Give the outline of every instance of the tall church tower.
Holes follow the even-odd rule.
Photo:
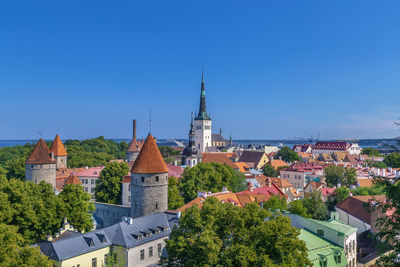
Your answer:
[[[131,169],[131,217],[135,218],[151,214],[157,212],[164,212],[168,206],[168,169],[157,146],[155,141],[151,134],[149,134],[140,152]]]
[[[211,138],[212,134],[211,133],[212,121],[208,114],[206,108],[206,102],[204,82],[204,71],[202,74],[201,91],[199,111],[195,119],[195,143],[199,154],[206,152],[207,147],[211,146]]]

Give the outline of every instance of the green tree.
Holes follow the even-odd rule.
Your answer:
[[[333,187],[339,184],[346,186],[355,185],[357,182],[357,178],[356,180],[357,175],[356,170],[353,168],[345,168],[341,166],[331,165],[325,168],[325,170],[326,182],[328,186]]]
[[[339,187],[341,188],[337,188],[333,194],[329,196],[328,197],[328,206],[329,210],[335,210],[335,208],[334,208],[336,204],[344,200],[349,197],[350,193],[350,189],[346,187]]]
[[[172,176],[168,178],[168,209],[170,210],[174,210],[179,208],[184,205],[184,201],[182,196],[180,195],[179,186],[179,180],[176,178]]]
[[[316,191],[312,193],[311,193],[309,197],[302,199],[303,205],[307,210],[307,212],[313,219],[324,220],[328,219],[329,215],[329,213],[327,207],[323,201],[321,196],[321,192],[320,191]]]
[[[291,150],[288,146],[284,146],[283,148],[278,151],[275,155],[275,157],[276,159],[281,158],[283,161],[288,162],[299,161],[301,160],[299,156],[295,151]]]
[[[375,161],[370,165],[368,166],[373,167],[381,169],[386,169],[387,167],[387,166],[384,162],[380,161]]]
[[[18,227],[10,225],[0,224],[0,266],[8,267],[17,266],[26,267],[37,266],[50,267],[54,264],[45,256],[41,254],[40,249],[36,247],[29,247],[21,235],[17,231]]]
[[[270,266],[312,266],[307,256],[307,250],[304,242],[298,239],[299,230],[291,226],[290,219],[279,214],[273,215],[264,209],[260,209],[256,203],[251,203],[242,208],[226,203],[222,203],[214,198],[207,198],[200,210],[196,205],[185,211],[179,221],[179,226],[173,229],[166,246],[168,257],[162,258],[160,264],[164,266]]]
[[[263,174],[268,177],[278,177],[278,170],[277,170],[269,164],[264,165]]]
[[[108,203],[113,204],[121,204],[122,188],[122,180],[124,176],[128,174],[129,170],[128,164],[124,162],[118,163],[120,162],[109,162],[106,166],[100,173],[100,175],[96,184],[95,191],[95,195],[96,201]]]
[[[288,205],[288,211],[291,213],[297,214],[304,217],[309,218],[310,216],[307,212],[306,206],[305,208],[301,200],[293,200],[295,201],[291,201]]]
[[[197,197],[197,192],[200,191],[220,192],[224,186],[228,189],[234,192],[238,192],[244,190],[246,185],[245,182],[245,177],[237,171],[224,164],[210,162],[208,163],[200,163],[192,168],[186,168],[180,180],[180,191],[186,203]]]
[[[354,194],[352,195],[384,195],[385,193],[384,187],[379,184],[375,184],[371,187],[358,187],[350,191]]]
[[[286,197],[282,196],[271,196],[271,198],[267,201],[263,203],[264,210],[265,209],[272,211],[272,212],[278,210],[282,211],[287,210],[287,201]]]
[[[344,168],[344,179],[343,184],[347,186],[353,185],[357,184],[357,174],[355,169],[353,168]]]
[[[386,156],[383,162],[389,167],[395,168],[399,168],[400,166],[400,154],[396,152],[395,152]]]
[[[86,232],[93,230],[93,225],[91,216],[90,212],[93,212],[95,209],[94,204],[90,201],[91,195],[85,192],[82,185],[68,184],[63,189],[59,196],[62,200],[64,204],[64,212],[65,216],[72,225],[80,231],[84,230]]]
[[[381,156],[381,153],[379,152],[380,151],[374,148],[368,147],[366,148],[364,148],[361,153],[363,154],[367,154],[369,156],[379,156],[377,157]]]
[[[13,178],[25,181],[25,159],[23,158],[18,158],[16,159],[8,160],[5,165],[5,166],[7,173],[7,178],[9,179]]]

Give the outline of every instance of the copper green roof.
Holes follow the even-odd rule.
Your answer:
[[[343,248],[337,246],[322,238],[321,238],[309,231],[304,229],[300,229],[299,239],[305,242],[307,247],[308,255],[309,260],[312,262],[313,266],[322,266],[321,263],[326,261],[326,267],[337,266],[341,267],[347,265],[347,260]]]
[[[199,108],[199,112],[196,117],[196,120],[211,120],[207,113],[206,106],[205,88],[204,83],[204,71],[202,74],[201,91],[200,104]]]
[[[336,220],[323,221],[319,220],[312,219],[306,218],[309,220],[313,222],[326,227],[334,230],[338,232],[343,234],[343,235],[347,236],[357,231],[357,228],[355,228],[343,223],[343,222]]]

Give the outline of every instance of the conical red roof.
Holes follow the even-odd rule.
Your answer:
[[[26,163],[32,164],[38,164],[55,163],[55,159],[51,159],[50,152],[46,144],[43,139],[40,139],[34,148],[29,156],[26,161]]]
[[[67,156],[67,153],[63,144],[58,134],[57,134],[51,146],[50,151],[54,153],[54,156]]]
[[[154,139],[150,133],[145,141],[141,150],[131,169],[131,173],[167,173],[168,169],[158,148]]]
[[[127,150],[129,152],[140,152],[142,148],[143,144],[143,142],[140,142],[142,141],[136,139],[135,137],[130,144]]]

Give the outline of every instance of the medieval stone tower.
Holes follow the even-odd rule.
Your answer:
[[[212,136],[211,131],[212,121],[208,114],[207,115],[206,104],[205,90],[204,81],[204,72],[202,75],[201,89],[201,93],[199,111],[195,119],[195,142],[198,153],[201,155],[201,153],[206,152],[206,148],[210,146],[212,141],[211,136]]]
[[[137,140],[136,133],[136,120],[133,120],[133,137],[131,142],[127,150],[126,155],[126,159],[128,162],[135,161],[138,156],[141,149],[143,145],[143,139],[140,141],[141,140]]]
[[[54,154],[50,152],[46,144],[43,139],[40,139],[25,162],[26,173],[25,175],[27,181],[32,181],[35,183],[39,183],[42,181],[49,183],[55,188],[56,184],[56,161],[54,157]]]
[[[131,217],[135,218],[158,212],[162,212],[166,210],[168,205],[168,169],[157,146],[155,141],[151,134],[149,134],[145,141],[143,146],[138,156],[131,169]]]
[[[57,134],[51,146],[50,151],[52,154],[53,152],[56,162],[56,168],[59,169],[63,168],[67,168],[67,153],[65,148],[58,134]]]

